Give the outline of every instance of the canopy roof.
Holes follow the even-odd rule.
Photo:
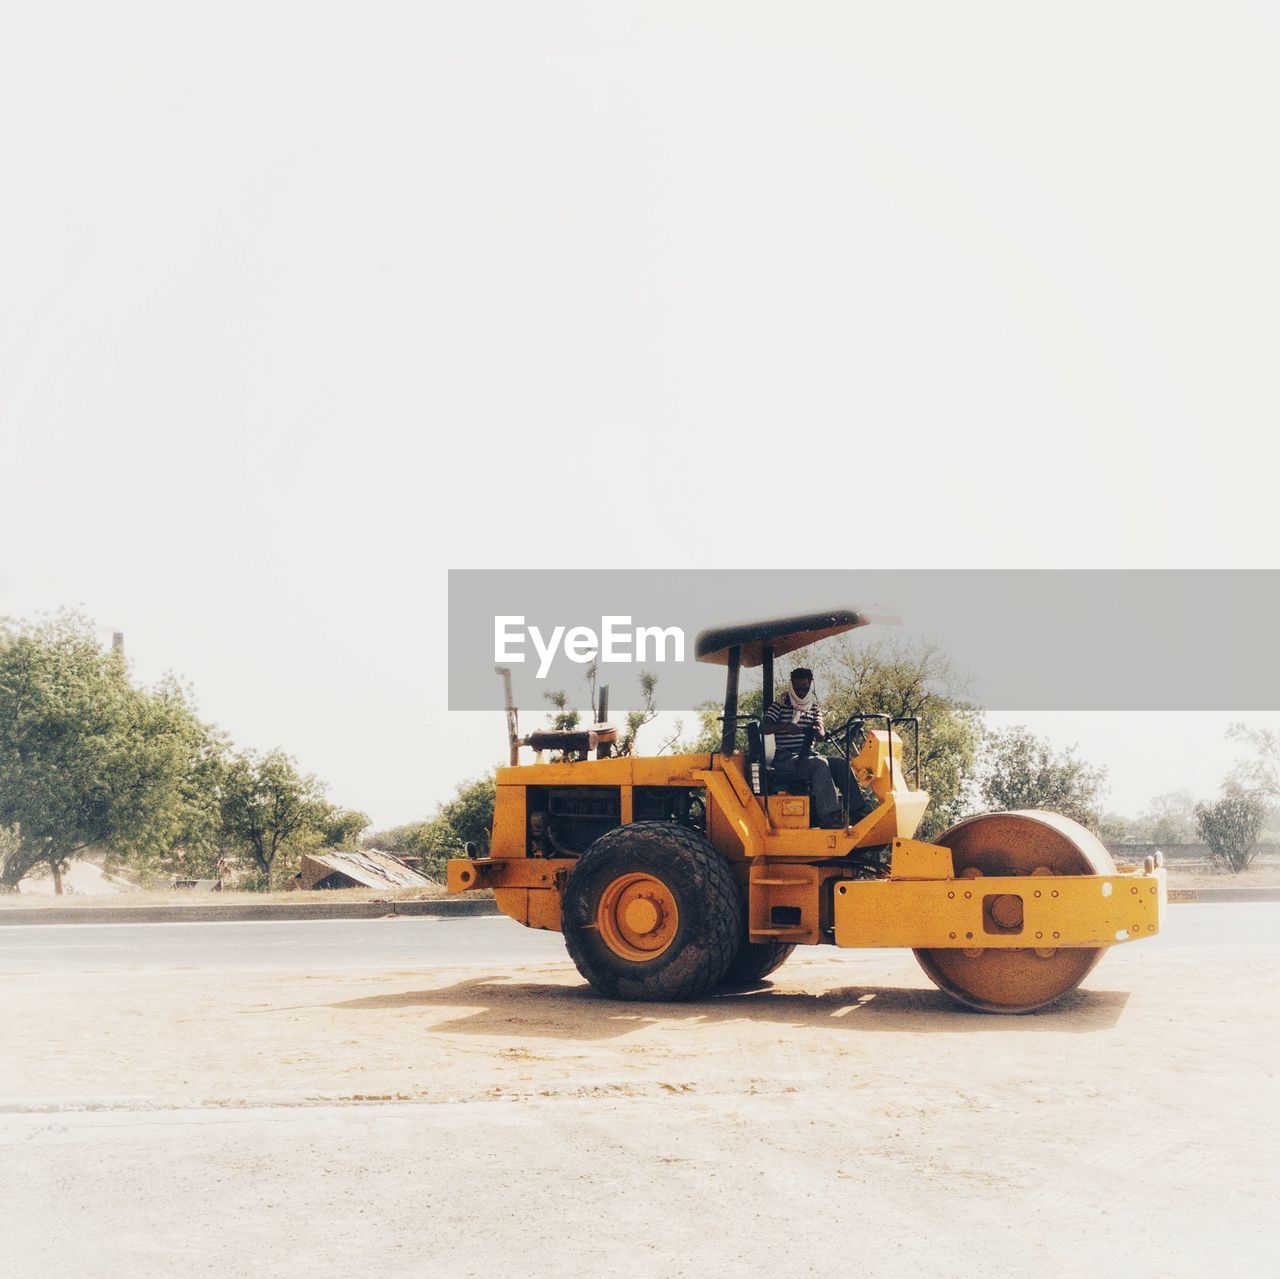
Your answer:
[[[854,610],[838,610],[710,629],[699,633],[695,642],[696,660],[727,666],[729,659],[729,650],[735,646],[741,649],[740,664],[747,667],[762,665],[764,648],[771,647],[775,657],[867,624],[871,618]]]

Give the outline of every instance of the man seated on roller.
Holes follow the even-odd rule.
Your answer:
[[[812,731],[815,741],[825,737],[822,711],[813,689],[813,672],[807,668],[797,668],[791,672],[789,688],[764,713],[761,733],[775,736],[775,753],[771,765],[780,779],[807,783],[817,825],[827,829],[843,827],[843,807],[837,789],[850,800],[850,821],[855,823],[870,810],[844,760],[804,753],[806,733]]]

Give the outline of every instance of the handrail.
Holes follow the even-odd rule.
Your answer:
[[[854,726],[871,720],[884,722],[889,738],[889,778],[891,791],[895,787],[894,762],[892,743],[894,724],[912,724],[914,729],[913,736],[914,757],[912,769],[913,777],[913,789],[920,790],[920,718],[916,716],[894,716],[883,712],[855,713],[831,733],[829,737],[843,737],[844,758],[847,774],[851,777],[851,749]],[[843,797],[843,816],[847,826],[850,815],[851,796],[846,793]]]

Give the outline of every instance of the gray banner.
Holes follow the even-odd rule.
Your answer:
[[[1280,626],[1280,572],[1267,570],[962,571],[456,570],[449,573],[449,709],[500,710],[503,692],[494,667],[510,668],[518,706],[544,711],[546,691],[565,690],[582,707],[586,665],[594,659],[618,709],[636,705],[641,670],[659,677],[658,703],[663,710],[685,710],[723,695],[724,668],[694,661],[695,638],[703,630],[744,622],[849,608],[873,619],[870,624],[823,644],[857,646],[888,636],[935,643],[950,660],[975,704],[991,710],[1280,710],[1280,671],[1275,655]]]

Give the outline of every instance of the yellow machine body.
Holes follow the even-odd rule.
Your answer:
[[[732,866],[746,892],[749,940],[833,944],[844,947],[1025,948],[1105,947],[1158,932],[1166,899],[1163,869],[1094,875],[1037,873],[989,880],[956,877],[950,848],[913,839],[928,804],[927,793],[909,788],[897,733],[871,732],[850,767],[879,802],[859,823],[841,830],[810,829],[807,796],[770,795],[765,803],[748,785],[742,755],[705,754],[649,758],[631,757],[534,764],[499,769],[490,856],[449,861],[447,886],[450,893],[490,888],[501,911],[529,927],[560,930],[562,892],[580,849],[544,852],[534,847],[531,799],[562,790],[597,789],[615,808],[619,826],[636,820],[638,793],[652,805],[655,790],[694,796],[704,811],[707,838]],[[845,859],[857,849],[888,847],[888,872],[870,879]]]

